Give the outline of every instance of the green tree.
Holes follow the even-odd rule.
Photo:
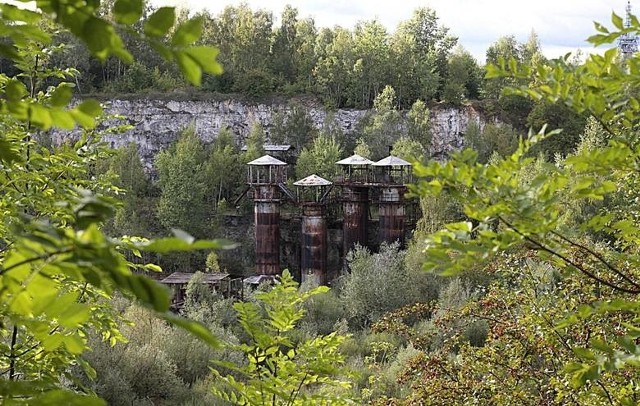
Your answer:
[[[520,138],[519,134],[514,128],[509,125],[486,124],[482,130],[476,123],[470,123],[465,134],[465,146],[471,148],[477,152],[477,160],[481,163],[487,163],[492,156],[496,155],[500,157],[505,157],[511,155],[517,148]]]
[[[271,69],[275,74],[281,78],[280,80],[283,84],[292,83],[296,80],[295,50],[297,39],[297,22],[298,10],[290,5],[286,5],[282,12],[280,20],[280,27],[275,31],[271,48]]]
[[[308,112],[307,108],[300,104],[295,102],[290,102],[284,111],[279,111],[274,114],[273,123],[270,134],[270,139],[272,143],[279,144],[288,144],[293,146],[299,151],[308,145],[315,137],[317,130]]]
[[[410,139],[406,137],[401,137],[392,145],[391,155],[396,156],[409,161],[416,160],[422,160],[425,155],[425,150],[419,142]]]
[[[382,92],[376,97],[372,114],[370,118],[366,121],[362,130],[362,138],[370,148],[371,152],[369,159],[378,160],[388,156],[391,147],[399,135],[401,120],[401,116],[396,107],[395,90],[387,85]]]
[[[487,99],[489,110],[503,122],[510,124],[521,131],[526,129],[527,119],[533,103],[527,98],[520,95],[508,94],[503,94],[503,90],[507,87],[512,86],[517,86],[530,81],[530,78],[496,77],[485,77],[482,89],[483,98]],[[486,61],[487,65],[507,65],[511,63],[523,63],[523,57],[522,53],[525,46],[517,42],[514,36],[506,36],[500,38],[487,49],[486,56]]]
[[[413,42],[412,51],[415,55],[414,59],[416,86],[420,91],[416,98],[407,99],[411,102],[417,98],[429,101],[435,94],[441,94],[444,84],[444,80],[447,76],[447,67],[448,55],[457,42],[457,38],[449,35],[449,29],[438,24],[438,18],[433,9],[421,7],[414,10],[411,19],[401,23],[396,32],[397,35],[406,35]],[[436,75],[430,74],[432,71]]]
[[[390,68],[388,58],[389,53],[388,42],[388,33],[382,24],[376,20],[359,23],[355,26],[353,48],[355,62],[352,66],[352,79],[350,83],[350,98],[355,107],[367,108],[371,106],[374,99],[381,91],[386,84]]]
[[[253,123],[249,133],[246,140],[246,146],[247,148],[242,158],[244,164],[245,164],[264,155],[265,153],[264,148],[265,136],[263,128],[261,124],[257,121]]]
[[[336,27],[335,32],[327,29],[322,30],[317,39],[316,53],[318,56],[318,60],[314,70],[316,81],[319,91],[324,97],[325,103],[334,108],[342,107],[348,103],[349,88],[351,82],[352,70],[356,62],[354,51],[354,41],[353,34],[344,28]],[[351,106],[353,106],[353,101],[351,101]]]
[[[239,302],[234,305],[241,325],[249,338],[248,342],[234,347],[245,355],[245,362],[237,367],[228,363],[216,362],[217,367],[232,367],[242,377],[237,379],[230,375],[223,376],[214,368],[214,376],[224,385],[216,384],[213,389],[215,395],[233,404],[246,405],[316,405],[335,404],[339,405],[353,403],[344,393],[351,387],[350,382],[343,378],[344,357],[339,353],[339,347],[346,337],[334,333],[295,341],[292,336],[297,323],[302,319],[305,313],[302,304],[311,297],[328,290],[325,286],[304,292],[298,290],[297,285],[288,271],[284,271],[280,279],[273,288],[255,294],[256,302]]]
[[[244,185],[245,181],[245,162],[243,162],[242,156],[235,142],[233,134],[229,128],[223,127],[220,131],[212,146],[205,169],[207,182],[211,185],[212,193],[207,199],[209,205],[218,211],[220,203],[224,201],[229,202],[235,199]]]
[[[584,129],[586,122],[584,115],[577,113],[568,106],[562,103],[552,103],[542,100],[534,104],[527,118],[527,125],[531,127],[533,131],[539,131],[545,124],[552,128],[562,128],[562,135],[543,140],[534,148],[534,151],[540,151],[550,158],[559,155],[565,156],[574,151],[580,140],[580,136]]]
[[[447,77],[444,85],[442,99],[447,102],[454,104],[460,104],[466,99],[478,98],[482,75],[479,67],[476,61],[470,53],[459,45],[449,56],[448,60]]]
[[[153,214],[157,203],[157,193],[143,167],[136,144],[132,143],[120,149],[108,160],[109,168],[109,174],[114,174],[117,178],[113,184],[119,188],[116,195],[120,199],[121,203],[116,212],[113,222],[113,235],[133,235],[137,236],[150,235],[156,235],[160,230],[154,226],[157,220]]]
[[[505,76],[516,82],[532,79],[533,85],[522,86],[515,93],[567,105],[577,113],[592,115],[606,132],[606,144],[600,147],[580,148],[574,154],[553,164],[541,163],[536,171],[527,170],[535,161],[527,153],[541,140],[556,136],[558,132],[531,134],[512,155],[485,165],[478,165],[475,153],[469,150],[459,153],[448,163],[416,167],[417,174],[430,177],[418,184],[418,194],[437,193],[446,190],[459,200],[471,222],[454,223],[429,238],[426,253],[427,267],[454,275],[495,258],[506,250],[524,249],[532,261],[549,264],[561,282],[559,289],[570,286],[571,296],[555,291],[562,300],[553,302],[554,311],[561,310],[552,319],[549,333],[544,338],[556,337],[566,349],[551,361],[563,364],[562,372],[557,376],[555,401],[574,398],[578,403],[607,404],[637,404],[637,382],[626,377],[638,377],[638,314],[637,297],[640,293],[640,276],[635,265],[638,259],[637,237],[640,233],[637,226],[637,175],[635,167],[638,157],[636,126],[640,120],[639,103],[627,89],[638,79],[637,58],[633,57],[618,65],[616,48],[612,48],[603,55],[592,55],[582,65],[570,66],[562,59],[533,67],[526,65],[490,69],[488,77]],[[610,43],[626,32],[635,32],[640,28],[635,20],[630,29],[624,28],[622,19],[614,14],[612,20],[616,29],[611,31],[596,23],[599,33],[589,39],[596,45]],[[519,328],[531,339],[538,335],[534,323],[520,323]],[[579,223],[565,217],[566,211],[581,208]],[[517,360],[526,361],[525,355],[516,356]],[[593,202],[603,202],[602,207],[594,206]]]
[[[430,151],[432,140],[432,136],[430,132],[430,112],[425,103],[421,100],[416,100],[407,114],[407,135],[409,139],[420,143],[424,151]]]
[[[403,306],[419,302],[427,302],[433,299],[432,291],[428,286],[431,277],[416,269],[408,269],[405,263],[406,251],[399,250],[399,244],[382,244],[378,253],[371,253],[366,248],[358,247],[351,251],[348,258],[351,272],[342,281],[339,297],[346,308],[346,313],[350,325],[361,328],[368,326],[379,319],[386,313],[397,309]]]
[[[179,250],[220,247],[220,243],[200,241],[197,245],[190,236],[152,241],[113,240],[104,235],[99,226],[114,213],[109,199],[103,195],[109,188],[98,178],[90,179],[89,170],[105,151],[97,142],[100,134],[93,129],[102,109],[95,100],[84,100],[69,108],[73,96],[72,71],[54,71],[42,68],[38,60],[45,58],[52,40],[49,32],[42,28],[52,22],[69,30],[85,44],[91,53],[103,61],[113,55],[130,64],[133,58],[113,24],[100,17],[94,3],[72,3],[63,0],[55,3],[41,3],[38,10],[23,10],[11,4],[1,4],[0,21],[3,27],[3,45],[0,52],[11,60],[15,67],[16,76],[0,75],[1,88],[0,179],[2,213],[0,263],[0,335],[4,338],[0,346],[2,400],[18,404],[104,404],[94,396],[83,394],[81,388],[70,389],[66,384],[72,366],[79,365],[92,377],[94,370],[80,357],[88,348],[87,339],[94,331],[112,344],[122,340],[113,310],[108,301],[117,291],[137,300],[170,320],[209,340],[212,345],[218,341],[202,326],[168,314],[169,299],[164,289],[151,279],[132,270],[153,270],[158,266],[128,263],[122,255],[123,251],[167,252],[170,245]],[[147,39],[168,59],[178,60],[185,75],[192,83],[199,84],[202,72],[219,72],[213,47],[192,47],[199,34],[199,20],[185,22],[167,39],[167,35],[175,20],[173,9],[165,8],[157,11],[145,24]],[[57,148],[40,145],[33,138],[34,134],[52,127],[71,129],[77,125],[83,128],[80,139]],[[125,30],[141,19],[142,3],[122,0],[113,9],[115,25]],[[54,86],[41,87],[52,74],[61,82]]]
[[[341,146],[334,137],[321,133],[314,141],[310,148],[305,148],[301,151],[296,164],[296,178],[301,179],[312,174],[315,174],[332,181],[338,174],[340,170],[335,163],[343,157],[343,151]]]
[[[169,229],[177,228],[198,236],[202,236],[208,234],[211,217],[211,208],[206,205],[207,197],[213,195],[211,185],[207,178],[206,163],[206,151],[194,128],[189,127],[183,130],[179,139],[173,148],[160,152],[156,158],[156,163],[159,178],[158,182],[161,192],[158,207],[158,217],[163,226]]]
[[[315,82],[314,73],[314,68],[318,61],[318,57],[315,51],[317,32],[314,20],[310,17],[297,21],[296,26],[296,39],[294,49],[294,62],[296,77],[297,89],[302,92],[309,93],[313,91]]]

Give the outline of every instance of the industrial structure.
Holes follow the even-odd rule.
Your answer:
[[[342,190],[342,198],[343,224],[342,228],[343,232],[343,254],[344,256],[357,245],[363,246],[367,246],[368,237],[367,230],[369,215],[369,192],[371,176],[370,167],[373,161],[356,154],[335,163],[343,168],[341,176],[337,179],[336,184],[340,185]]]
[[[380,242],[393,243],[397,241],[402,245],[405,243],[405,201],[404,197],[407,190],[407,185],[411,179],[410,163],[400,158],[393,156],[389,156],[381,160],[371,164],[374,168],[374,180],[376,185],[379,189],[379,197],[378,201],[379,205],[378,213],[379,221],[379,238]]]
[[[280,234],[279,230],[280,216],[280,199],[281,191],[287,179],[286,168],[287,164],[269,155],[265,155],[248,163],[248,184],[252,190],[254,204],[255,244],[256,264],[255,271],[257,275],[267,275],[274,276],[280,274]]]
[[[326,207],[327,198],[332,183],[314,174],[294,183],[298,188],[298,203],[302,206],[301,235],[302,239],[300,268],[301,272],[301,281],[306,282],[310,279],[314,285],[323,285],[327,283],[327,230]]]
[[[405,242],[407,231],[412,230],[411,221],[407,216],[407,208],[412,206],[406,199],[407,183],[411,181],[411,164],[393,155],[376,162],[356,154],[335,163],[341,167],[340,173],[333,182],[314,174],[293,183],[297,193],[292,193],[287,186],[287,164],[269,155],[248,162],[247,190],[238,199],[248,192],[254,203],[255,275],[245,279],[245,284],[271,279],[281,272],[281,258],[285,259],[294,275],[299,272],[301,281],[321,285],[330,283],[332,278],[342,270],[347,271],[347,254],[357,245],[374,249],[379,243]],[[280,243],[281,223],[285,224],[287,232],[282,251]],[[285,219],[280,216],[281,205],[291,203],[285,211]],[[329,270],[329,261],[333,264]]]

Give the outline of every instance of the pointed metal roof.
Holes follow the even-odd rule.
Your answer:
[[[252,161],[248,163],[248,165],[261,166],[283,165],[287,165],[288,164],[275,158],[269,155],[265,155]]]
[[[374,162],[357,154],[352,155],[352,156],[336,162],[336,164],[341,165],[370,165]]]
[[[313,174],[311,175],[306,177],[298,181],[294,182],[295,187],[296,186],[304,186],[302,187],[311,186],[328,186],[332,184],[333,183],[317,175]]]
[[[402,159],[395,156],[389,156],[379,161],[372,164],[374,166],[411,166],[411,163],[408,162]]]

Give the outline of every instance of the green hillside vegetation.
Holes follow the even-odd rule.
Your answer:
[[[524,46],[505,36],[486,52],[490,64],[482,74],[428,9],[420,9],[391,36],[376,21],[362,23],[354,30],[315,30],[311,20],[299,20],[293,7],[285,10],[280,28],[273,29],[271,14],[241,6],[226,9],[220,16],[193,16],[169,8],[151,9],[136,0],[101,2],[42,1],[42,11],[28,11],[0,3],[3,36],[0,81],[0,212],[0,397],[10,404],[134,404],[299,405],[352,404],[391,405],[544,404],[634,405],[640,403],[640,303],[638,181],[640,105],[634,86],[640,81],[639,56],[623,59],[614,48],[580,62],[565,58],[548,61],[540,57],[535,36]],[[300,147],[299,175],[315,172],[332,175],[330,162],[357,149],[376,159],[392,143],[398,155],[416,157],[414,195],[419,198],[423,214],[408,248],[383,244],[376,253],[360,247],[348,254],[349,270],[330,287],[298,286],[287,270],[276,284],[248,292],[243,301],[226,298],[205,287],[200,273],[190,282],[180,315],[169,312],[169,293],[150,276],[161,270],[228,270],[239,266],[228,241],[210,239],[225,234],[223,218],[242,189],[245,162],[262,155],[265,131],[255,124],[243,153],[225,128],[212,145],[204,145],[193,129],[186,128],[174,146],[155,157],[156,180],[146,176],[134,145],[114,152],[99,142],[103,107],[91,98],[70,106],[75,91],[140,91],[165,83],[167,91],[183,87],[187,82],[208,91],[231,91],[257,95],[283,92],[316,94],[329,105],[372,108],[351,141],[328,123],[319,130],[309,127],[303,107],[279,117],[275,136]],[[427,103],[438,99],[455,104],[477,96],[502,123],[468,130],[466,148],[441,161],[432,160]],[[637,18],[628,29],[615,14],[612,29],[597,24],[592,44],[612,44],[625,32],[640,32]],[[56,146],[46,141],[46,129],[82,127],[81,139]],[[70,64],[67,44],[95,56],[79,72],[63,69]],[[240,241],[243,255],[252,251],[252,241]],[[399,124],[404,110],[409,121]]]

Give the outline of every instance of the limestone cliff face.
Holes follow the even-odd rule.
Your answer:
[[[133,142],[137,144],[143,160],[149,169],[155,155],[175,142],[181,130],[192,124],[195,126],[197,134],[207,143],[213,142],[222,127],[229,127],[236,136],[239,145],[243,144],[252,124],[256,121],[262,125],[268,137],[274,113],[285,110],[287,105],[271,104],[253,104],[236,100],[174,101],[147,99],[127,100],[114,99],[107,103],[106,113],[125,116],[124,122],[132,126],[132,129],[122,134],[109,134],[103,139],[115,149]],[[431,108],[431,128],[433,140],[432,152],[434,156],[445,156],[463,145],[463,136],[470,122],[474,122],[483,127],[484,120],[477,111],[471,107],[451,108],[437,107]],[[333,113],[334,119],[346,135],[353,135],[358,121],[366,114],[366,110],[339,109]],[[328,112],[321,106],[308,105],[308,113],[319,129],[325,121]],[[54,142],[61,142],[64,138],[69,137],[69,133],[55,132],[51,135]],[[114,124],[108,122],[104,125]]]

